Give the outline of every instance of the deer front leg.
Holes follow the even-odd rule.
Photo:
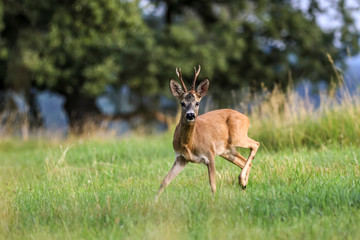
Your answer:
[[[210,160],[208,164],[207,165],[208,169],[209,181],[212,192],[215,194],[216,190],[216,183],[215,178],[216,174],[215,169],[215,159],[214,157],[210,159],[208,160]]]
[[[176,176],[183,170],[187,163],[187,161],[181,156],[177,156],[175,160],[174,164],[169,172],[163,180],[161,184],[158,192],[156,196],[156,202],[162,193],[163,192],[165,187],[167,187]]]

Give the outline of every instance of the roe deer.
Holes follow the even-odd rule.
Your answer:
[[[188,91],[183,81],[180,68],[175,70],[182,84],[183,90],[178,82],[173,79],[170,80],[170,88],[172,95],[176,97],[179,101],[181,106],[181,117],[174,133],[173,140],[173,146],[175,153],[175,162],[171,169],[160,185],[156,200],[170,183],[184,168],[188,162],[199,163],[203,163],[207,165],[210,184],[213,194],[216,190],[215,177],[215,156],[219,155],[242,169],[239,178],[239,183],[245,190],[247,184],[252,162],[258,149],[260,144],[247,136],[248,129],[250,124],[248,117],[234,110],[228,109],[215,110],[198,116],[199,104],[202,98],[207,94],[209,86],[208,78],[201,82],[195,92],[195,83],[201,69],[200,64],[198,70],[194,67],[195,73],[192,89]],[[236,151],[237,147],[250,149],[250,156],[246,159]]]

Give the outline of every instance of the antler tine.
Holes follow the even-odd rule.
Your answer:
[[[193,84],[193,88],[195,91],[195,83],[198,76],[200,72],[201,68],[200,64],[198,70],[196,70],[196,67],[194,67],[195,73]]]
[[[187,90],[186,86],[183,81],[181,72],[181,68],[180,67],[178,71],[178,68],[176,68],[176,73],[181,82],[185,92],[187,92]]]

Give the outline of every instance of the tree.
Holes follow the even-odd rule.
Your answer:
[[[284,88],[289,84],[289,75],[292,76],[293,83],[306,79],[315,82],[329,82],[335,76],[327,56],[329,53],[337,63],[341,64],[348,47],[352,49],[352,55],[358,52],[359,33],[354,27],[352,18],[345,6],[343,1],[338,1],[337,11],[344,20],[339,28],[325,31],[316,24],[317,15],[321,10],[317,0],[312,0],[307,9],[296,8],[293,1],[284,0],[278,1],[255,0],[241,1],[225,1],[153,0],[158,9],[152,17],[156,18],[160,8],[164,12],[158,28],[155,27],[158,51],[161,58],[158,65],[169,67],[174,64],[190,70],[192,66],[201,63],[212,81],[211,86],[218,99],[225,100],[228,96],[220,93],[250,85],[251,91],[257,91],[263,86],[271,88],[278,84]],[[336,33],[339,29],[343,33],[341,39],[336,39]],[[341,45],[334,45],[334,41],[340,41]]]
[[[133,43],[144,45],[141,41],[145,39],[146,29],[136,2],[112,0],[87,1],[83,0],[72,1],[68,0],[57,1],[53,0],[25,0],[21,1],[5,1],[3,22],[5,26],[1,32],[1,36],[4,41],[0,43],[6,47],[7,53],[0,64],[4,68],[8,68],[6,85],[13,88],[15,82],[28,82],[39,89],[49,89],[64,95],[67,99],[65,106],[70,118],[70,122],[74,124],[76,120],[82,119],[84,115],[98,112],[94,100],[97,95],[101,93],[107,84],[118,84],[125,79],[118,79],[130,64],[124,58]],[[9,69],[12,62],[16,62],[11,70],[21,69],[21,72],[28,72],[27,76],[19,76],[11,77]]]
[[[340,63],[350,47],[352,55],[358,52],[359,33],[354,24],[344,0],[338,0],[335,8],[342,20],[339,28],[326,31],[316,24],[318,14],[326,10],[321,8],[319,0],[311,0],[307,9],[300,9],[294,6],[295,1],[285,0],[274,1],[258,0],[235,1],[231,0],[192,1],[188,0],[155,0],[143,1],[107,0],[88,1],[84,0],[3,0],[0,4],[0,88],[24,89],[29,93],[29,88],[48,89],[64,95],[67,99],[65,106],[70,118],[72,125],[87,114],[99,112],[93,101],[109,85],[118,86],[126,83],[141,100],[137,111],[146,111],[152,108],[145,97],[168,93],[168,79],[175,76],[175,67],[182,67],[185,81],[193,78],[193,66],[202,65],[202,77],[205,72],[211,81],[211,93],[216,95],[216,99],[228,106],[228,92],[248,85],[254,93],[263,86],[270,88],[279,85],[285,88],[289,82],[290,74],[294,83],[304,79],[329,82],[334,76],[333,70],[326,56],[330,54],[336,63]],[[152,6],[154,11],[149,13],[146,8],[140,9],[139,4],[144,2]],[[341,37],[335,38],[340,31]]]

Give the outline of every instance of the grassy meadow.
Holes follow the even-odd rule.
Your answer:
[[[261,142],[261,146],[254,161],[247,190],[243,192],[237,182],[240,169],[219,157],[216,161],[217,177],[217,193],[212,195],[208,182],[207,170],[204,165],[188,164],[185,169],[166,189],[158,202],[154,201],[160,183],[173,164],[172,133],[150,136],[129,136],[118,139],[98,139],[94,137],[72,138],[65,140],[55,140],[40,138],[23,141],[13,138],[4,138],[0,142],[0,239],[236,239],[360,239],[360,111],[358,97],[339,103],[324,100],[328,106],[321,106],[317,109],[307,107],[306,102],[294,103],[290,94],[274,93],[260,110],[252,112],[249,136]],[[249,150],[240,150],[246,157]]]

